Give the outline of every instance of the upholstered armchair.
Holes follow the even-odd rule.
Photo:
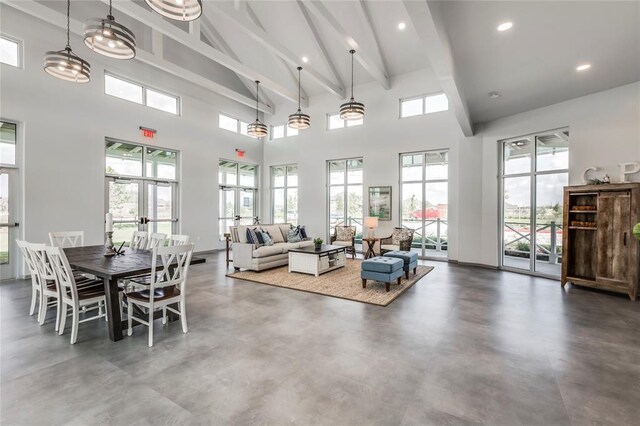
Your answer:
[[[335,225],[334,232],[330,239],[331,245],[338,245],[346,247],[347,253],[351,254],[354,259],[356,252],[355,248],[355,244],[356,226]]]
[[[380,242],[381,250],[381,254],[391,251],[410,251],[412,243],[413,235],[415,230],[410,228],[404,227],[396,227],[393,232],[391,236],[385,238],[381,238]]]

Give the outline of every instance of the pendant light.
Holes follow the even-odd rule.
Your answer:
[[[259,84],[260,82],[256,80],[256,121],[248,125],[247,132],[248,136],[259,137],[263,137],[267,135],[267,126],[261,122],[258,117],[259,109],[258,111],[259,99]]]
[[[170,19],[181,21],[192,21],[200,17],[202,13],[202,0],[144,0],[150,8],[161,15]]]
[[[350,50],[351,58],[351,97],[349,102],[342,104],[340,108],[340,118],[344,120],[350,121],[361,120],[364,116],[364,104],[354,101],[353,90],[354,81],[353,72],[354,68],[353,59],[353,55],[356,53],[355,50]]]
[[[86,61],[74,54],[70,46],[70,0],[67,0],[67,43],[65,49],[58,51],[46,51],[44,61],[44,70],[49,74],[62,80],[80,83],[86,83],[90,81],[90,64]]]
[[[109,1],[109,12],[106,19],[94,18],[89,19],[85,24],[84,29],[84,42],[86,46],[98,53],[111,58],[120,59],[130,59],[135,57],[136,51],[136,45],[134,33],[121,24],[116,22],[112,12],[112,1]]]
[[[301,73],[302,67],[297,67],[299,74],[299,80],[298,109],[296,113],[289,115],[288,122],[288,127],[295,129],[302,130],[306,129],[310,127],[310,116],[301,112],[301,104],[300,100],[301,96]]]

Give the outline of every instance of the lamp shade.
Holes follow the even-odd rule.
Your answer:
[[[368,228],[374,228],[378,227],[378,218],[376,217],[365,217],[364,220],[364,226]]]

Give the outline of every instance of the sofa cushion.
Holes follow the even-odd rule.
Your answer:
[[[336,229],[336,241],[351,241],[352,239],[355,235],[353,227],[337,226]]]
[[[292,249],[296,249],[300,247],[300,243],[298,242],[294,243],[282,243],[277,245],[282,247],[284,252],[288,252],[288,250]]]
[[[333,242],[332,241],[331,245],[335,245],[340,246],[350,247],[352,246],[352,242],[351,240],[347,241],[337,241],[337,240]]]
[[[260,241],[263,238],[257,234],[261,234],[259,228],[253,228],[253,229],[248,227],[246,231],[246,238],[248,243],[253,244],[257,247],[263,246],[264,244],[264,240]]]
[[[286,241],[287,243],[288,232],[291,227],[291,225],[289,224],[278,224],[279,227],[285,243]]]
[[[267,226],[262,226],[262,229],[267,232],[268,232],[270,236],[274,243],[275,244],[280,243],[284,243],[285,241],[279,225],[265,225]]]
[[[244,225],[240,225],[237,227],[238,239],[240,243],[247,243],[247,235],[246,233],[248,226]]]
[[[412,262],[416,262],[418,258],[418,254],[416,252],[398,251],[389,251],[391,252],[387,252],[382,256],[387,257],[393,257],[401,259],[404,261],[405,265],[412,263]]]
[[[282,243],[277,245],[269,246],[263,246],[256,249],[252,253],[254,258],[258,258],[276,255],[281,254],[284,252]]]
[[[410,229],[406,228],[395,228],[394,230],[391,238],[394,245],[399,245],[401,241],[406,241],[410,239],[412,235],[412,231]]]
[[[312,240],[304,240],[306,241],[301,241],[299,244],[299,248],[303,248],[307,247],[314,246],[314,244]]]
[[[381,250],[397,251],[399,250],[399,245],[390,245],[385,244],[381,245]]]

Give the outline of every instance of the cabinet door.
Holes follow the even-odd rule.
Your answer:
[[[598,205],[597,220],[598,224],[597,235],[597,247],[598,251],[597,262],[597,280],[603,284],[623,288],[627,288],[630,284],[629,270],[631,237],[631,199],[629,191],[617,191],[615,192],[602,192],[598,197]]]

